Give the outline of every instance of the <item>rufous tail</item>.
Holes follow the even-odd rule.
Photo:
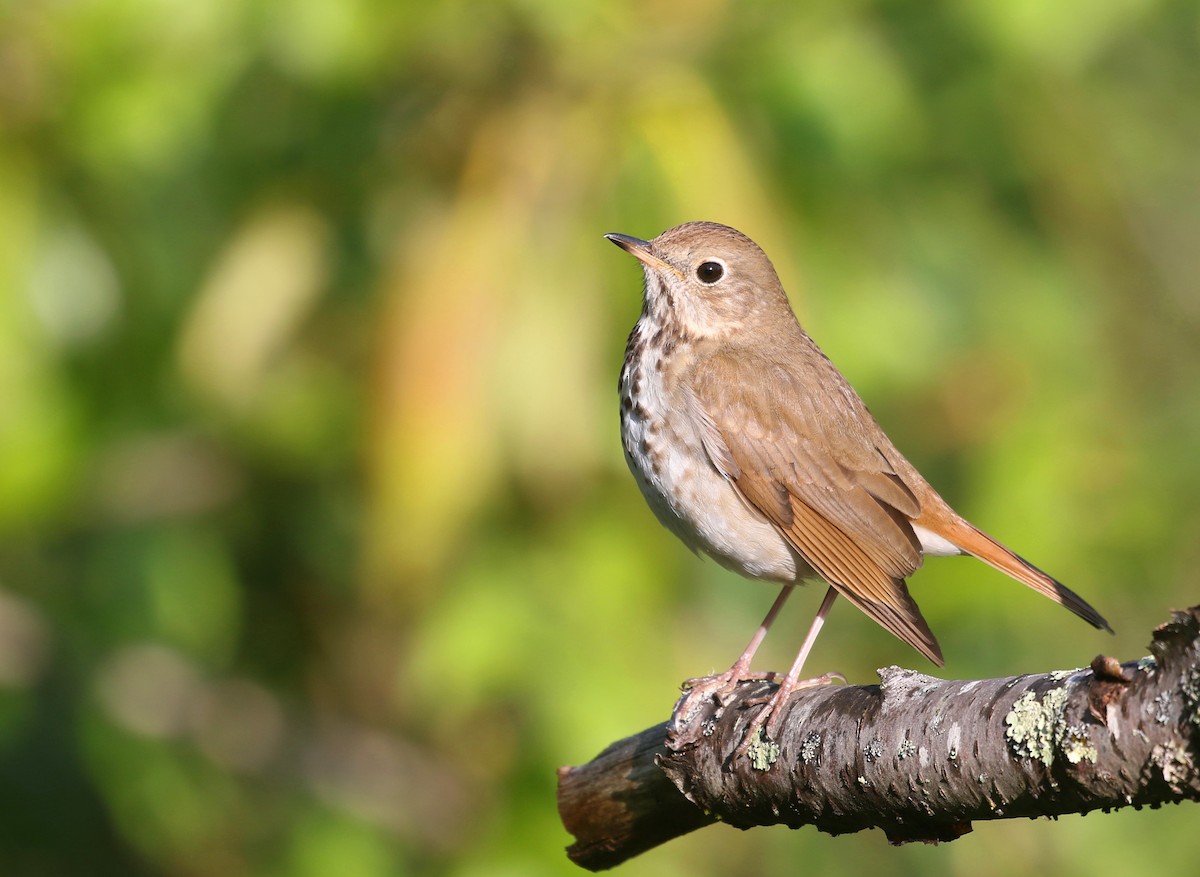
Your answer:
[[[938,533],[963,550],[1068,609],[1095,627],[1112,632],[1110,625],[1091,605],[1064,585],[1002,545],[960,517],[949,524],[938,527]]]

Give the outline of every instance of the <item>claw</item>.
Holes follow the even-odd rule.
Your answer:
[[[681,685],[681,690],[689,690],[702,687],[711,687],[714,682],[719,682],[722,688],[734,689],[738,683],[745,681],[766,681],[775,682],[779,677],[779,673],[775,671],[757,672],[759,671],[737,673],[736,678],[732,669],[722,673],[709,676],[691,678],[684,681]]]
[[[739,683],[746,681],[776,681],[778,674],[774,672],[752,672],[741,670],[736,665],[730,670],[707,677],[698,677],[686,680],[681,687],[683,693],[674,710],[674,715],[680,717],[686,722],[710,698],[719,708],[723,708],[731,699]]]
[[[848,684],[844,675],[836,672],[830,672],[817,677],[795,681],[789,685],[787,678],[770,696],[755,698],[745,701],[746,705],[766,704],[747,728],[733,756],[735,759],[747,754],[748,749],[758,737],[761,729],[768,740],[775,741],[777,737],[778,726],[782,713],[779,708],[793,692],[799,689],[838,682]]]

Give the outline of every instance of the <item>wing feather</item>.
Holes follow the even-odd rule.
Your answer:
[[[882,435],[852,390],[823,356],[818,355],[835,377],[834,404],[819,404],[790,370],[758,358],[747,350],[703,360],[694,370],[691,384],[702,427],[702,440],[712,463],[734,484],[745,501],[774,524],[796,550],[826,581],[875,621],[939,665],[943,662],[936,640],[903,582],[922,562],[921,548],[909,520],[921,511],[914,492],[892,468],[874,438]],[[768,388],[751,399],[746,388]]]

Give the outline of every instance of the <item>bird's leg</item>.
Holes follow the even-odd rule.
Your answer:
[[[743,754],[752,742],[757,738],[759,731],[766,724],[766,736],[773,740],[778,727],[779,709],[795,689],[828,683],[838,680],[845,682],[845,678],[837,673],[827,673],[818,677],[802,680],[798,677],[838,593],[832,585],[828,590],[807,635],[793,664],[775,692],[766,701],[766,706],[762,709],[748,728],[734,756]]]
[[[694,706],[711,696],[719,701],[735,687],[739,681],[754,679],[774,680],[778,674],[773,672],[761,673],[750,673],[750,664],[756,652],[795,586],[790,583],[784,585],[781,591],[745,649],[729,670],[715,675],[690,679],[683,683],[688,692],[675,709],[676,715],[687,715]]]
[[[752,660],[770,628],[792,592],[794,585],[789,583],[784,586],[745,649],[729,670],[715,676],[697,678],[688,680],[685,685],[690,688],[695,683],[700,683],[710,679],[725,678],[735,682],[754,677],[748,672]],[[773,678],[776,674],[763,674],[762,678]]]

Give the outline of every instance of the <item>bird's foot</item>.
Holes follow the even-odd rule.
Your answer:
[[[760,736],[772,742],[776,739],[783,713],[781,708],[793,692],[799,689],[838,682],[848,684],[846,679],[841,673],[829,672],[817,677],[800,680],[789,680],[786,676],[778,688],[770,695],[746,700],[745,705],[765,704],[747,728],[739,745],[732,755],[734,759],[745,755],[751,747],[762,743]],[[764,764],[761,769],[765,769],[770,764]],[[757,767],[760,760],[755,759]]]
[[[684,681],[680,689],[690,692],[701,692],[705,695],[727,694],[733,691],[741,681],[768,681],[773,682],[779,679],[779,674],[774,671],[744,671],[738,672],[735,667],[722,673],[709,676],[692,678]]]
[[[684,692],[674,710],[675,720],[686,722],[703,705],[710,700],[722,709],[731,699],[739,683],[747,681],[776,681],[780,676],[774,672],[754,672],[736,665],[719,674],[685,680],[681,687]]]

